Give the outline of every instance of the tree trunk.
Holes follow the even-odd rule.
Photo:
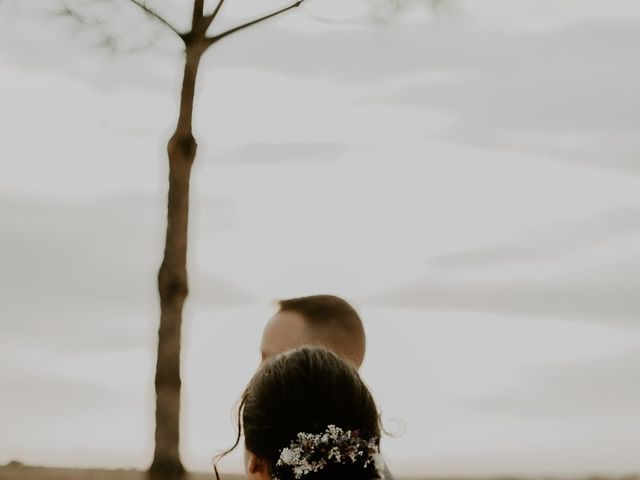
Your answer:
[[[177,127],[168,144],[169,172],[169,184],[166,239],[163,259],[158,275],[158,286],[161,310],[155,380],[156,400],[156,421],[154,458],[149,471],[153,479],[174,480],[182,477],[184,470],[179,454],[180,412],[180,355],[182,312],[184,303],[188,293],[187,268],[187,241],[190,175],[197,147],[192,131],[192,118],[196,77],[202,52],[197,48],[191,48],[187,45],[184,75],[181,94],[180,111]]]
[[[188,294],[187,263],[187,242],[190,176],[197,148],[192,129],[192,121],[196,78],[201,57],[208,48],[222,38],[263,21],[300,5],[303,0],[299,0],[294,4],[211,37],[207,37],[207,31],[225,0],[219,0],[217,7],[212,14],[204,16],[204,0],[194,0],[192,24],[191,31],[185,34],[180,33],[163,19],[142,4],[142,8],[168,25],[181,37],[186,47],[186,57],[180,103],[180,110],[176,129],[168,143],[169,177],[167,224],[164,257],[158,273],[158,286],[161,310],[155,380],[156,400],[155,418],[156,422],[154,459],[149,469],[149,476],[154,480],[177,480],[183,477],[185,471],[180,458],[179,447],[180,421],[180,392],[181,388],[180,363],[182,311]]]

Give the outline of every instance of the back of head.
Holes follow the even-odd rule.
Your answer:
[[[241,419],[247,450],[268,463],[272,477],[281,480],[294,480],[302,477],[306,480],[372,480],[380,477],[376,462],[380,436],[379,416],[373,397],[353,366],[348,365],[326,349],[314,347],[303,347],[277,356],[265,362],[254,376],[244,393],[241,408]],[[283,450],[288,450],[289,458],[297,450],[297,459],[293,463],[283,459]],[[342,461],[336,461],[336,451],[342,457]],[[333,461],[329,451],[335,447]],[[335,434],[333,440],[323,441]],[[354,456],[351,460],[344,456]]]
[[[315,295],[303,297],[293,298],[279,301],[280,312],[292,312],[301,316],[305,321],[309,330],[309,338],[316,343],[323,345],[359,366],[363,361],[366,345],[365,331],[361,320],[355,309],[345,300],[339,297],[331,295]]]

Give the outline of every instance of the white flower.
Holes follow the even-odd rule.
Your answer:
[[[363,466],[366,468],[370,463],[374,463],[379,474],[383,477],[384,465],[376,443],[377,439],[366,440],[359,437],[359,434],[344,430],[334,425],[329,425],[324,433],[318,434],[299,432],[287,448],[283,448],[276,463],[276,467],[290,466],[296,480],[309,473],[319,471],[326,467],[329,461],[333,463],[342,464],[348,459],[355,464],[359,456],[364,458]],[[324,452],[324,457],[318,458],[318,452]],[[279,480],[275,475],[272,480]]]

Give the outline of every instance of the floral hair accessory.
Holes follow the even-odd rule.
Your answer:
[[[329,425],[324,433],[316,434],[302,432],[298,433],[296,439],[292,441],[288,447],[281,450],[279,458],[276,463],[276,471],[287,466],[291,469],[296,480],[305,475],[322,470],[330,463],[340,464],[361,462],[363,468],[374,465],[380,478],[384,479],[384,464],[375,439],[361,439],[359,431],[344,430],[334,425]],[[272,480],[280,480],[275,475]]]

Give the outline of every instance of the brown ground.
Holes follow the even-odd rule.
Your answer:
[[[136,470],[89,470],[65,468],[31,467],[17,465],[0,466],[0,480],[148,480],[147,473]],[[398,480],[554,480],[550,478],[537,478],[513,477],[491,478],[478,477],[474,479],[469,477],[434,478],[415,478],[395,479]],[[560,480],[640,480],[640,477],[631,475],[616,477],[602,477],[564,478]],[[188,473],[184,480],[215,480],[214,473]],[[222,473],[221,480],[243,480],[240,475]]]
[[[146,473],[135,470],[89,470],[65,468],[32,467],[20,466],[2,466],[0,469],[0,480],[149,480]],[[184,480],[215,480],[214,473],[188,473]],[[241,480],[240,475],[226,474],[221,474],[221,480]]]

